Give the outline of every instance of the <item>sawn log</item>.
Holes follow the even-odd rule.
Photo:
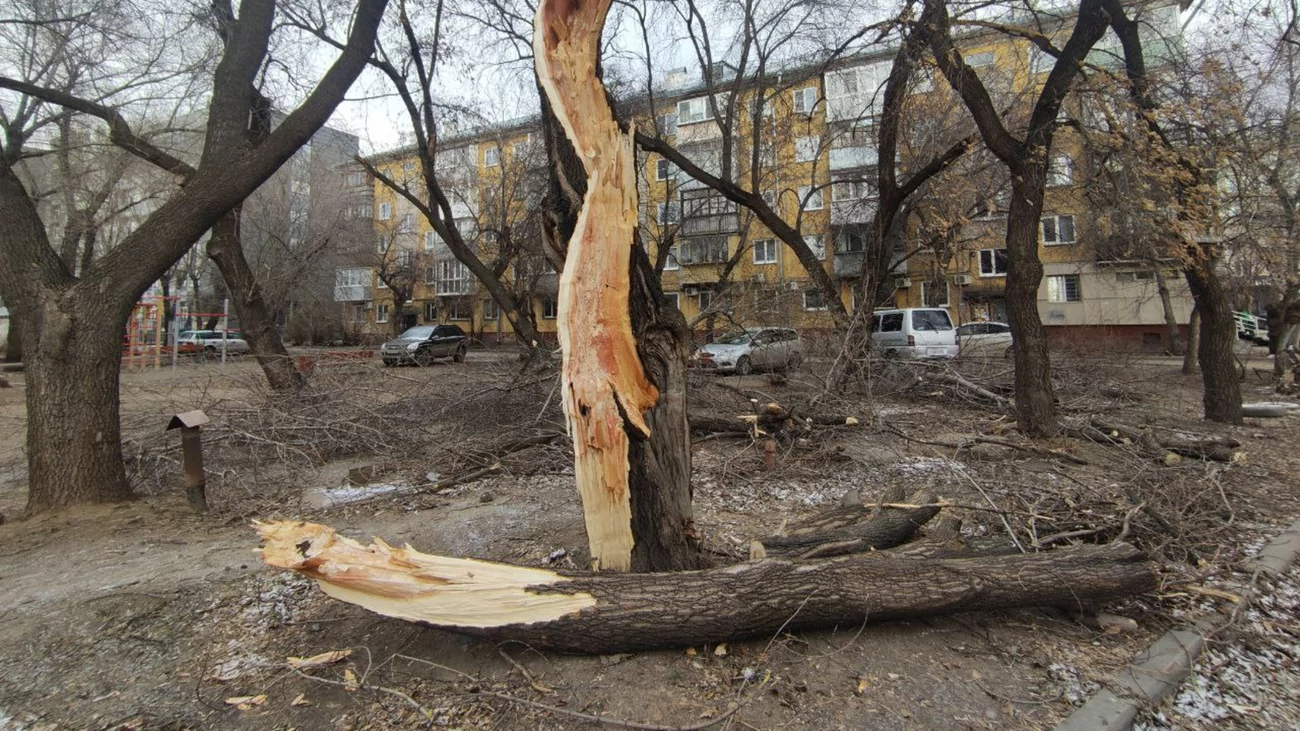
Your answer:
[[[688,646],[814,627],[856,627],[866,622],[979,610],[1048,605],[1076,609],[1155,588],[1155,575],[1142,554],[1127,544],[1069,548],[1042,553],[990,558],[932,559],[889,558],[888,552],[861,553],[808,561],[771,558],[702,571],[644,574],[569,574],[469,559],[449,558],[391,546],[378,539],[368,546],[338,535],[330,527],[302,522],[282,521],[257,525],[265,543],[262,557],[268,565],[294,570],[314,579],[328,595],[384,615],[496,640],[519,640],[536,647],[601,654],[654,648]]]

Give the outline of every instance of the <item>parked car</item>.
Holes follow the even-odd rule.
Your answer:
[[[947,311],[940,308],[909,308],[903,309],[876,310],[873,314],[873,327],[872,336],[874,344],[885,356],[909,359],[948,359],[956,357],[959,351],[959,338]]]
[[[1003,356],[1009,357],[1011,353],[1012,338],[1010,326],[1006,323],[994,322],[971,322],[956,328],[962,355],[976,355],[984,357]]]
[[[695,367],[743,375],[762,370],[784,370],[798,368],[805,356],[805,346],[797,332],[789,328],[754,328],[728,334],[707,345],[698,348],[692,355],[691,364]]]
[[[403,364],[427,365],[437,358],[450,358],[455,362],[462,362],[465,358],[468,346],[468,338],[458,325],[451,324],[443,325],[421,325],[410,328],[400,334],[398,338],[384,343],[381,348],[381,358],[385,366],[393,366]]]
[[[248,353],[250,348],[247,342],[239,331],[203,330],[189,330],[180,332],[176,342],[177,353],[211,356],[219,355],[223,347],[228,355],[236,355]]]

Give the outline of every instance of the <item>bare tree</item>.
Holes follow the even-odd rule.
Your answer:
[[[446,190],[440,177],[444,168],[439,165],[439,134],[445,108],[438,106],[435,84],[439,61],[447,42],[442,36],[445,9],[442,0],[438,0],[427,15],[408,5],[399,16],[396,37],[380,43],[370,63],[387,78],[407,113],[415,143],[413,153],[419,164],[418,176],[394,176],[363,160],[370,174],[413,206],[421,213],[456,260],[465,266],[497,302],[520,342],[529,350],[537,347],[539,340],[534,324],[529,299],[520,300],[502,278],[505,268],[483,260],[474,240],[467,240],[458,226],[454,197]],[[303,13],[296,20],[297,25],[334,44],[320,18]]]
[[[1022,133],[1017,135],[1004,119],[978,72],[966,63],[953,37],[953,22],[944,0],[926,0],[920,23],[929,29],[929,43],[942,75],[957,92],[972,115],[986,145],[1011,171],[1012,188],[1006,235],[1007,278],[1006,297],[1009,320],[1014,338],[1016,405],[1019,429],[1035,437],[1053,437],[1059,429],[1051,378],[1047,343],[1036,300],[1044,269],[1038,253],[1040,223],[1052,141],[1059,126],[1057,116],[1088,52],[1107,31],[1107,18],[1099,0],[1083,0],[1064,48],[1057,49],[1046,34],[1032,34],[1032,40],[1041,50],[1056,59],[1034,102]]]
[[[102,69],[91,62],[77,66],[81,73],[61,76],[33,72],[25,78],[0,76],[0,87],[14,93],[0,101],[6,140],[0,154],[0,218],[8,223],[8,233],[0,242],[0,290],[20,327],[27,367],[29,510],[35,512],[67,504],[123,499],[132,493],[121,455],[118,390],[120,335],[136,301],[208,230],[263,182],[324,124],[370,56],[386,0],[359,0],[346,48],[301,103],[259,146],[249,144],[247,127],[255,99],[253,85],[265,59],[267,45],[276,25],[276,4],[270,0],[244,0],[233,23],[231,37],[214,71],[203,158],[195,168],[141,137],[125,118],[121,107],[148,76],[104,90],[92,77]],[[95,117],[107,124],[112,142],[174,174],[184,184],[115,247],[74,276],[57,253],[30,192],[14,171],[32,134],[54,117],[71,113]],[[107,19],[137,30],[148,16],[123,8],[128,17],[112,18],[113,7],[96,7],[93,18],[42,24],[56,36],[86,34],[106,53],[147,39],[118,36]],[[36,51],[52,61],[65,57],[66,47],[43,45]],[[150,48],[166,45],[161,35]]]

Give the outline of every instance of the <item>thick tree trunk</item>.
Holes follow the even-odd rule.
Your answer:
[[[78,305],[67,304],[72,298],[47,295],[44,301],[36,304],[36,320],[26,320],[21,327],[25,358],[29,498],[27,506],[29,514],[80,503],[111,502],[128,498],[132,493],[120,451],[119,386],[122,334],[112,323],[125,322],[127,315],[112,312],[110,303],[102,301]]]
[[[650,383],[658,390],[659,398],[645,416],[650,435],[643,439],[631,434],[629,450],[629,484],[634,542],[631,559],[632,571],[644,572],[702,568],[707,564],[699,548],[693,522],[691,448],[687,413],[686,374],[689,334],[682,312],[673,307],[662,307],[662,294],[657,276],[642,246],[632,250],[630,308],[639,357]]]
[[[1059,432],[1047,342],[1038,307],[1038,292],[1043,276],[1043,268],[1038,251],[1038,233],[1042,208],[1045,170],[1043,166],[1026,164],[1013,171],[1012,201],[1007,222],[1007,250],[1008,268],[1005,295],[1009,323],[1012,331],[1015,372],[1015,404],[1019,430],[1032,437],[1049,438]]]
[[[1188,343],[1183,354],[1182,374],[1189,375],[1197,371],[1200,337],[1201,310],[1199,304],[1195,304],[1189,318],[1188,335]]]
[[[1179,332],[1179,328],[1173,306],[1167,280],[1158,263],[1153,269],[1159,297],[1161,301],[1167,339],[1169,346],[1169,354],[1180,355],[1184,353]]]
[[[1242,423],[1240,382],[1234,348],[1236,341],[1236,327],[1228,295],[1214,267],[1214,261],[1203,251],[1197,251],[1184,271],[1201,314],[1198,357],[1202,373],[1204,418],[1211,421],[1235,424]]]
[[[240,238],[240,208],[236,208],[219,220],[212,230],[207,246],[207,253],[221,272],[241,326],[241,332],[262,369],[271,388],[277,391],[294,391],[302,387],[303,378],[287,351],[276,327],[274,315],[267,306],[256,278],[244,256]]]
[[[9,323],[5,353],[5,362],[19,362],[23,360],[23,351],[19,319],[15,313],[17,311],[11,308],[11,314]]]
[[[544,92],[544,112],[559,124],[548,124],[548,147],[561,195],[552,197],[549,229],[553,253],[560,254],[560,237],[573,226],[564,249],[557,328],[563,354],[562,391],[575,451],[575,470],[592,555],[598,569],[625,571],[633,567],[663,569],[698,566],[700,559],[691,544],[690,467],[684,384],[684,327],[659,310],[660,294],[648,261],[634,244],[637,205],[632,136],[618,127],[599,76],[599,42],[610,0],[595,0],[573,6],[547,1],[538,5],[534,41],[538,83]],[[643,368],[642,357],[655,370],[651,375],[669,390],[661,393]],[[582,198],[580,213],[574,211],[579,194]]]
[[[323,525],[284,522],[258,525],[266,543],[262,558],[270,565],[298,571],[314,579],[327,594],[378,613],[496,640],[518,640],[533,646],[589,653],[609,653],[664,647],[690,646],[811,627],[857,627],[868,621],[1038,605],[1081,609],[1107,600],[1154,589],[1155,575],[1141,554],[1127,544],[1067,549],[1036,554],[958,559],[893,558],[886,552],[860,553],[819,560],[766,559],[702,571],[649,574],[566,575],[538,569],[428,555],[376,541],[368,547],[339,536]]]

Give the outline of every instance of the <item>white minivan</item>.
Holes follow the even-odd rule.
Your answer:
[[[876,310],[873,314],[873,342],[880,352],[887,356],[908,359],[946,359],[955,358],[959,351],[959,337],[947,311],[940,308],[908,308],[898,309]]]

